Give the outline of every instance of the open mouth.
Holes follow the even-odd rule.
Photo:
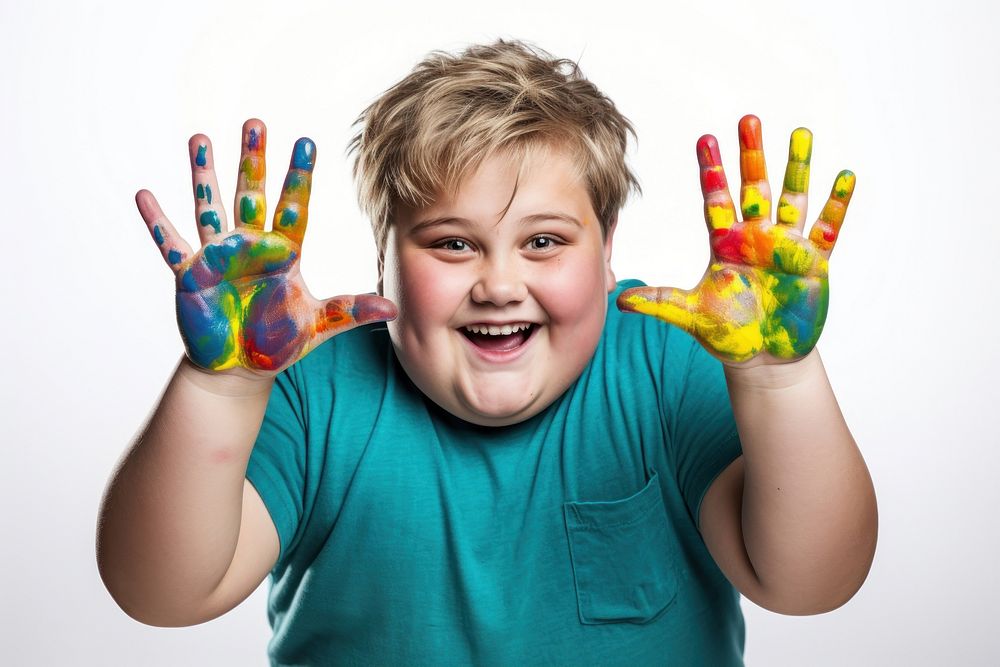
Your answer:
[[[472,344],[481,349],[496,352],[504,352],[514,350],[523,345],[534,333],[539,325],[525,322],[500,325],[474,324],[465,326],[460,330]]]

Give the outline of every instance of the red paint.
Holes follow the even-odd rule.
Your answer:
[[[753,115],[746,115],[740,120],[738,128],[739,133],[740,147],[743,150],[763,150],[762,139],[761,124],[759,118]]]

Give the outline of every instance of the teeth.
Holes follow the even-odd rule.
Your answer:
[[[522,330],[526,330],[532,325],[529,323],[515,323],[513,324],[506,324],[501,326],[481,324],[468,325],[465,327],[469,332],[487,335],[509,335]]]

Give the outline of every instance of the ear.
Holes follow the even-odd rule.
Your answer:
[[[618,218],[616,213],[605,235],[604,242],[604,257],[608,294],[612,293],[617,288],[617,279],[611,267],[611,263],[614,235],[617,226]]]

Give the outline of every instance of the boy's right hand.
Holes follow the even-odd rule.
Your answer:
[[[234,230],[227,231],[226,213],[219,200],[211,143],[205,135],[194,135],[189,142],[196,213],[201,246],[195,254],[169,222],[151,193],[143,189],[136,194],[136,204],[163,256],[177,278],[177,320],[189,359],[200,368],[257,379],[273,377],[330,337],[360,325],[394,319],[397,311],[392,301],[373,295],[339,296],[322,302],[311,296],[298,271],[302,240],[306,229],[312,172],[315,160],[315,144],[305,137],[297,140],[270,232],[264,230],[265,202],[264,194],[266,129],[261,121],[252,119],[245,122],[235,207],[239,216]]]

